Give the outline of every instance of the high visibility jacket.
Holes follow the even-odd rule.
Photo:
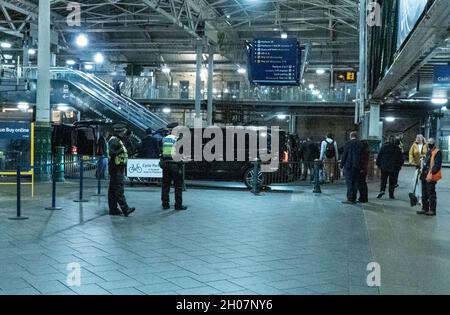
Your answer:
[[[169,135],[162,139],[162,157],[165,159],[174,159],[172,158],[176,151],[175,152],[176,148],[175,145],[177,141],[177,138],[173,135]]]
[[[428,178],[432,180],[430,181],[437,182],[442,179],[442,168],[440,167],[438,172],[434,174],[433,175],[433,170],[435,166],[436,161],[436,157],[437,155],[440,151],[439,149],[435,149],[431,151],[430,169],[428,174]]]
[[[126,165],[128,161],[128,153],[126,147],[122,141],[117,137],[112,136],[108,143],[110,158],[114,163],[114,164],[118,166],[121,165]]]

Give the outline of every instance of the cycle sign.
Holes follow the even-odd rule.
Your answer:
[[[129,159],[127,166],[127,177],[132,178],[162,178],[162,170],[159,164],[160,160],[158,159]]]

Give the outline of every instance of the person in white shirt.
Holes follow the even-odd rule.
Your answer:
[[[322,141],[321,148],[320,156],[320,160],[323,162],[325,174],[327,180],[333,183],[336,170],[336,167],[338,159],[338,147],[333,134],[329,133],[324,141]]]

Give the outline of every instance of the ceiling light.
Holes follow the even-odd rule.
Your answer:
[[[313,89],[312,94],[316,96],[320,95],[320,91],[318,90],[314,90]]]
[[[68,59],[70,60],[66,60],[66,64],[70,66],[72,66],[76,64],[76,61],[72,59]]]
[[[277,115],[277,118],[280,120],[285,120],[287,117],[288,116],[284,114],[281,114]]]
[[[286,32],[282,32],[284,33],[281,33],[281,38],[283,39],[287,39],[288,38],[288,34]]]
[[[387,117],[386,116],[385,121],[389,123],[395,122],[396,118],[391,116]]]
[[[28,54],[31,55],[35,55],[36,54],[36,50],[32,48],[28,49]]]
[[[171,111],[171,109],[169,108],[163,108],[163,113],[165,114],[169,114]]]
[[[231,17],[228,13],[226,16],[227,20],[228,19]]]
[[[101,53],[97,53],[94,57],[94,61],[98,64],[100,64],[104,62],[104,57]]]
[[[86,47],[87,46],[89,41],[88,40],[87,36],[85,34],[81,34],[76,37],[76,42],[77,46],[81,47],[82,48]]]
[[[8,42],[1,42],[0,45],[1,48],[8,49],[12,47],[12,44]]]
[[[437,105],[442,105],[447,104],[448,100],[447,98],[434,98],[430,101],[434,104]]]
[[[244,68],[238,68],[237,72],[240,74],[245,74],[246,73],[246,69]]]
[[[320,93],[318,96],[319,99],[323,99],[323,97]]]
[[[440,109],[443,111],[447,111],[448,110],[447,106],[444,106]]]
[[[18,109],[22,111],[27,111],[29,108],[29,103],[25,102],[19,102],[17,106]]]
[[[322,75],[326,72],[325,71],[324,69],[317,69],[316,72],[316,74],[321,75]]]
[[[313,90],[315,86],[313,85],[315,84],[309,84],[308,88],[309,86],[309,89]]]
[[[58,111],[67,112],[69,110],[69,106],[66,104],[58,104],[57,109]]]
[[[85,70],[93,70],[93,68],[94,68],[92,64],[87,64],[84,66]]]

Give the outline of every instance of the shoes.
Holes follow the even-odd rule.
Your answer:
[[[389,198],[390,199],[395,199],[395,196],[394,195],[390,195]]]
[[[366,200],[358,200],[358,203],[364,204],[369,202]]]
[[[165,211],[166,210],[170,209],[170,205],[168,204],[163,204],[162,207]]]
[[[126,211],[123,211],[124,216],[127,217],[132,213],[135,212],[136,209],[133,207],[134,208],[130,208]]]
[[[424,215],[428,212],[424,210],[420,210],[420,211],[415,212],[420,215]]]
[[[378,194],[377,199],[381,199],[385,194],[385,193],[386,192],[382,191]]]
[[[354,205],[357,203],[353,201],[347,201],[349,200],[345,201],[342,201],[342,204],[347,204]]]
[[[120,216],[123,214],[119,211],[110,211],[109,214],[111,216]]]
[[[425,214],[428,216],[436,216],[436,212],[430,211],[429,211]]]
[[[175,210],[178,211],[183,211],[188,209],[188,207],[186,206],[178,206],[180,207],[175,207]]]

